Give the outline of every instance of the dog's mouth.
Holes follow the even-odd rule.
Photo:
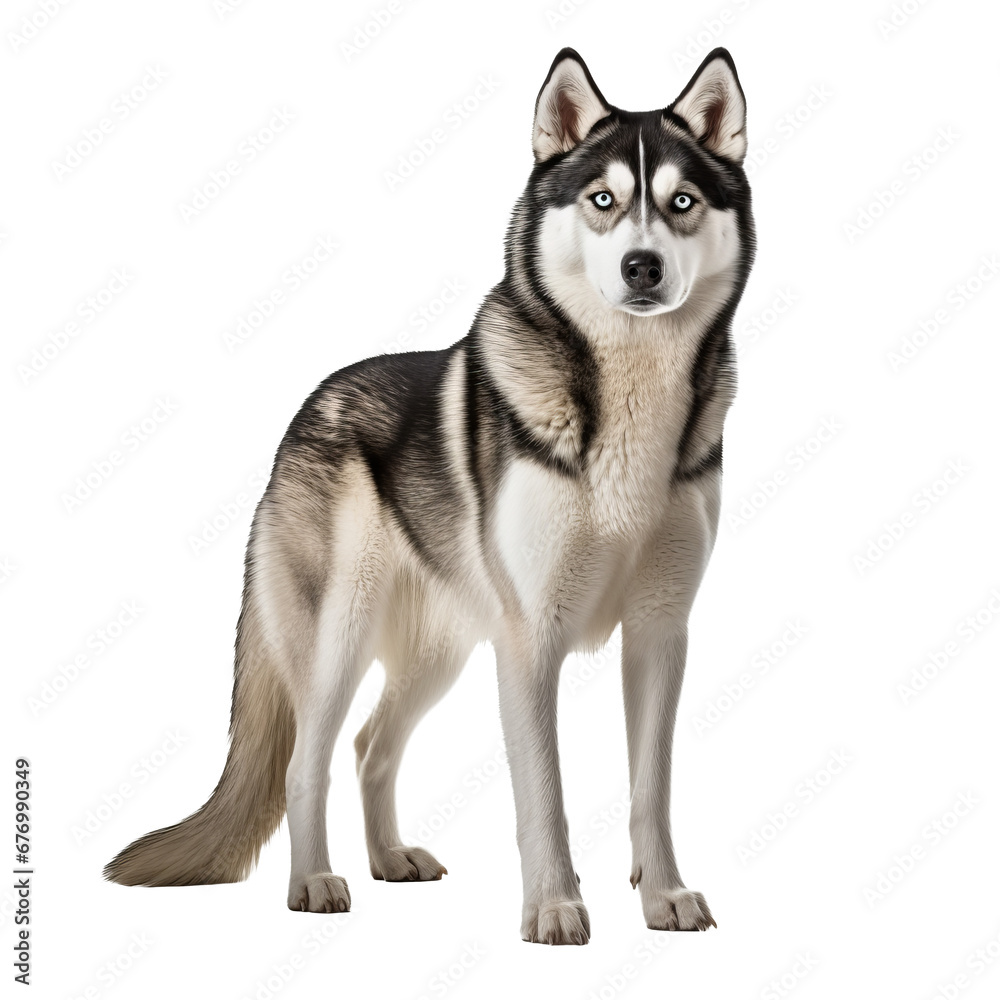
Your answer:
[[[673,301],[669,301],[670,296],[652,297],[648,295],[635,295],[621,302],[617,308],[635,315],[655,315],[674,311],[680,308],[687,299],[689,288],[685,288]]]
[[[632,313],[642,315],[662,311],[664,308],[664,303],[658,299],[642,296],[639,296],[622,301],[620,308]]]
[[[607,304],[613,308],[634,315],[640,316],[653,315],[670,311],[675,307],[665,301],[663,297],[639,294],[634,294],[626,299],[619,299],[614,295],[608,294],[602,287],[601,293]]]

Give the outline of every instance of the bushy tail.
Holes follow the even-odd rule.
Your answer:
[[[279,824],[285,810],[285,773],[293,750],[295,735],[294,713],[283,684],[267,663],[254,628],[246,629],[242,614],[237,642],[236,671],[230,729],[230,747],[224,771],[210,798],[200,809],[180,823],[146,834],[121,851],[104,869],[105,879],[126,885],[164,886],[226,883],[244,880],[258,860],[261,848]]]

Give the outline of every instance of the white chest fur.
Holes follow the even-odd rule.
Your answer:
[[[668,500],[668,488],[677,459],[679,445],[692,401],[691,370],[697,348],[697,338],[670,336],[598,344],[594,346],[600,373],[597,429],[588,452],[581,492],[595,536],[631,539],[641,545],[652,525],[660,522]]]
[[[571,632],[598,614],[606,614],[611,628],[617,615],[610,597],[634,567],[667,514],[671,480],[692,398],[691,370],[698,348],[698,337],[677,335],[607,338],[593,344],[597,365],[596,426],[578,475],[568,476],[528,458],[514,460],[504,473],[497,504],[496,542],[524,609],[543,616],[555,606]]]

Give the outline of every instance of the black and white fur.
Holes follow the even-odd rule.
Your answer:
[[[523,881],[522,938],[552,944],[586,943],[590,924],[570,857],[556,740],[556,678],[568,652],[598,648],[621,622],[623,684],[631,786],[632,884],[638,886],[648,927],[702,930],[715,923],[703,896],[684,887],[674,856],[669,819],[671,742],[685,661],[688,615],[715,539],[719,514],[723,423],[735,386],[730,326],[754,256],[754,231],[743,159],[747,149],[744,96],[728,51],[712,51],[675,102],[664,110],[632,114],[608,104],[574,50],[558,54],[537,99],[533,136],[535,164],[506,234],[506,275],[486,297],[467,337],[446,350],[370,358],[333,374],[311,394],[287,430],[251,530],[238,631],[229,759],[212,798],[190,818],[133,842],[106,867],[107,878],[131,885],[197,884],[243,879],[286,810],[293,849],[288,907],[315,912],[348,910],[351,896],[327,857],[326,808],[331,752],[356,687],[375,658],[385,666],[387,687],[355,741],[372,875],[392,881],[439,879],[446,869],[426,850],[401,844],[393,798],[402,751],[415,724],[452,684],[476,642],[488,638],[496,651],[502,721],[514,790]]]

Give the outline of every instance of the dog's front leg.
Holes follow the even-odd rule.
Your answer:
[[[670,790],[672,738],[685,663],[687,642],[686,623],[660,613],[639,623],[624,622],[622,668],[630,775],[631,800],[630,831],[633,849],[632,884],[639,887],[647,927],[663,930],[704,930],[715,923],[703,895],[685,888],[676,863],[670,829]]]
[[[557,680],[562,657],[518,652],[498,644],[497,651],[500,708],[514,793],[523,885],[522,939],[529,941],[552,944],[585,944],[590,938],[589,916],[582,900],[570,855],[559,768],[556,723]]]

